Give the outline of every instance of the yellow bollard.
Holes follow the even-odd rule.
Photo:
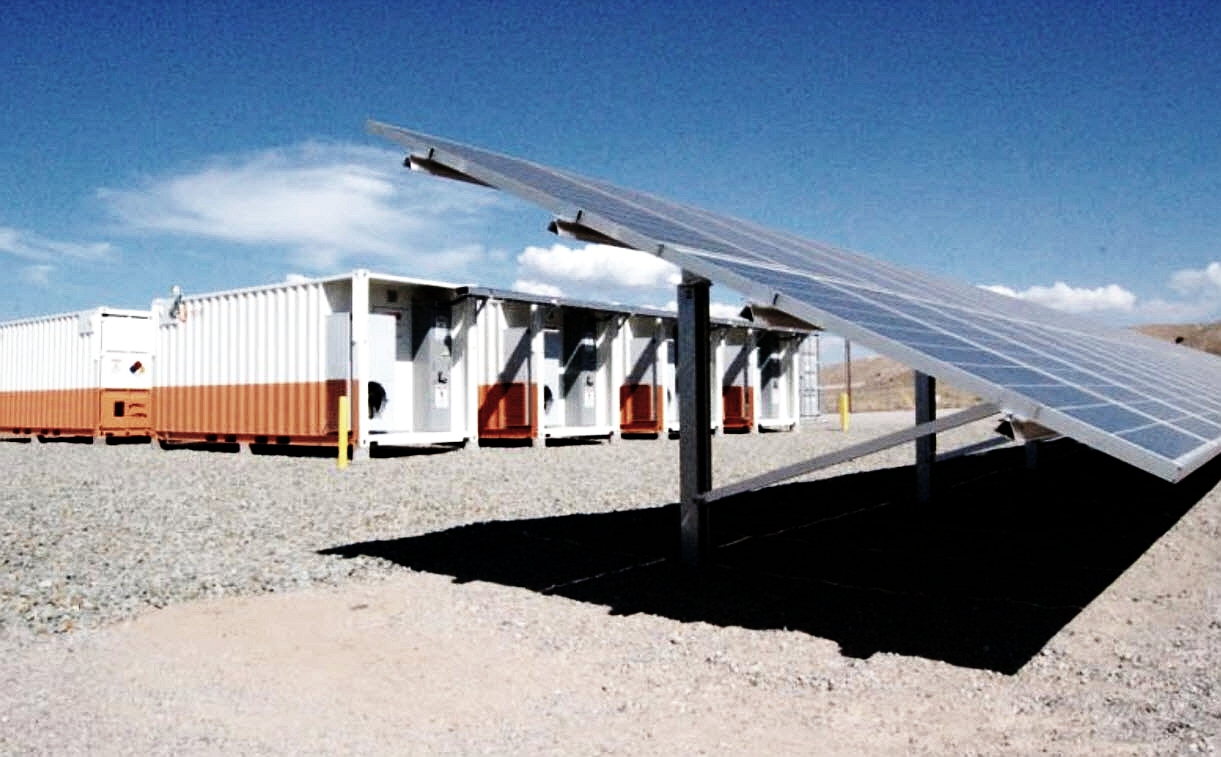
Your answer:
[[[337,469],[344,470],[349,466],[348,450],[348,444],[350,417],[350,398],[345,395],[338,398],[338,448]]]
[[[839,411],[841,422],[841,429],[846,433],[849,429],[849,396],[845,391],[839,395]]]

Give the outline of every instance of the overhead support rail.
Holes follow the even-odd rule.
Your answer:
[[[423,157],[410,154],[404,161],[404,166],[413,171],[423,172],[440,178],[444,178],[487,187],[491,187],[492,185],[436,161],[430,157]]]
[[[619,247],[628,247],[624,243],[581,223],[581,214],[579,211],[575,220],[570,221],[559,218],[553,219],[548,226],[548,231],[562,238],[569,238],[596,244]]]
[[[949,430],[999,414],[1000,410],[994,405],[984,403],[936,420],[900,430],[819,456],[806,461],[793,464],[707,492],[700,498],[703,502],[708,503],[760,489],[827,468]]]

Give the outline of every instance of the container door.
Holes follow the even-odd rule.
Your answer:
[[[152,434],[151,407],[152,353],[123,352],[106,352],[100,356],[100,428],[103,432],[127,434]],[[112,319],[103,319],[104,324]]]
[[[526,327],[507,327],[504,332],[503,357],[504,369],[501,375],[501,384],[505,386],[503,413],[503,426],[524,429],[528,429],[535,421],[530,412],[530,396],[531,388],[530,375],[531,330]]]
[[[758,354],[760,378],[760,413],[762,418],[777,419],[782,416],[782,401],[783,395],[781,384],[783,373],[783,364],[782,357],[783,347],[777,334],[763,334],[758,341]]]
[[[386,432],[395,430],[394,421],[394,408],[401,400],[396,384],[397,333],[400,314],[381,313],[370,313],[368,317],[369,336],[368,349],[369,376],[361,378],[367,381],[369,399],[366,413],[369,432]]]
[[[412,340],[415,386],[415,431],[449,431],[452,427],[451,416],[453,351],[452,308],[449,304],[415,304],[412,310]]]
[[[565,312],[563,333],[565,362],[563,379],[564,400],[568,425],[579,427],[593,426],[597,424],[597,367],[596,322],[592,314],[577,312]]]
[[[544,332],[543,413],[548,427],[562,427],[566,425],[565,403],[561,385],[563,346],[563,341],[561,331],[547,328]]]

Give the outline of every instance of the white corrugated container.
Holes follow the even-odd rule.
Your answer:
[[[99,308],[89,311],[36,318],[0,324],[0,432],[23,435],[56,436],[146,436],[152,434],[149,413],[153,340],[150,312],[107,308]]]
[[[460,361],[461,324],[454,325],[449,307],[455,291],[447,285],[357,271],[341,276],[154,301],[153,308],[158,327],[154,396],[156,435],[164,441],[244,442],[258,444],[333,444],[337,442],[339,397],[352,396],[351,438],[357,448],[463,441],[468,438],[464,381],[456,393],[453,382],[463,376],[451,368]],[[427,378],[438,369],[442,373],[430,382]]]
[[[618,324],[615,308],[499,290],[470,288],[465,291],[478,334],[475,338],[478,364],[472,368],[477,384],[477,433],[481,439],[533,439],[613,436],[618,424],[618,388],[612,391],[614,350]]]

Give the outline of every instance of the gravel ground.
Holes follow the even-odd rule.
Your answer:
[[[397,568],[382,560],[359,556],[346,562],[316,552],[349,543],[412,536],[473,522],[631,509],[673,502],[677,496],[677,441],[645,439],[586,445],[480,449],[357,461],[342,474],[326,459],[161,449],[151,445],[0,444],[0,467],[9,474],[2,483],[0,603],[0,634],[45,634],[99,626],[180,601],[272,592],[394,575]],[[849,433],[832,432],[829,421],[816,424],[806,432],[719,436],[714,439],[714,480],[718,486],[845,444],[854,443],[907,420],[907,414],[859,415]],[[910,444],[887,453],[827,470],[828,475],[880,465],[911,464]],[[945,438],[944,446],[990,436],[988,423],[982,423]]]
[[[1141,556],[1044,642],[1016,672],[948,662],[955,654],[846,653],[835,641],[776,623],[709,622],[709,616],[616,609],[615,602],[580,598],[579,590],[539,591],[526,579],[498,583],[411,570],[407,560],[378,559],[378,547],[474,524],[649,508],[675,500],[677,442],[661,440],[540,448],[489,449],[360,461],[340,474],[329,460],[162,450],[143,446],[0,444],[0,535],[0,753],[654,753],[1215,754],[1221,708],[1221,488],[1212,489]],[[848,435],[817,423],[799,433],[717,437],[713,444],[718,485],[872,436],[909,421],[905,414],[858,415]],[[912,463],[910,445],[823,472],[825,476]],[[990,424],[978,424],[941,436],[942,449],[988,438]]]

